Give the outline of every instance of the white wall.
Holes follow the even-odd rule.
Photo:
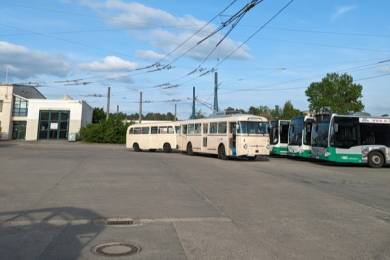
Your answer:
[[[13,86],[11,85],[0,85],[0,100],[4,101],[3,102],[3,105],[2,112],[0,112],[0,120],[1,124],[0,135],[0,140],[7,140],[11,138],[12,132],[11,126],[12,108],[12,98]]]
[[[88,105],[82,101],[74,100],[50,100],[34,99],[30,99],[29,103],[27,121],[26,140],[29,141],[37,140],[38,135],[39,119],[39,111],[44,110],[62,110],[70,112],[69,129],[69,135],[73,133],[77,134],[84,123],[92,121],[92,112],[89,112]]]
[[[84,101],[82,101],[82,108],[81,127],[84,127],[89,124],[92,123],[93,113],[93,108],[90,106]]]

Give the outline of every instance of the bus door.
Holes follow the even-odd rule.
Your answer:
[[[233,157],[237,155],[236,147],[237,141],[237,122],[229,122],[229,148],[231,149]]]
[[[203,123],[202,128],[202,149],[200,149],[204,152],[207,152],[208,130],[208,123]]]
[[[287,144],[288,142],[288,134],[289,124],[290,123],[281,121],[280,123],[279,130],[279,135],[280,135],[279,139],[279,143],[283,144]]]

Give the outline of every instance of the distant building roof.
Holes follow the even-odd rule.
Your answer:
[[[46,97],[41,93],[33,86],[23,85],[13,85],[13,92],[14,94],[27,99],[46,99]]]

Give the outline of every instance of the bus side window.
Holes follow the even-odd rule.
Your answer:
[[[185,135],[187,134],[187,125],[182,125],[182,134]]]
[[[159,134],[167,134],[168,132],[168,131],[167,127],[163,126],[165,127],[159,127]]]
[[[221,134],[226,134],[227,132],[227,123],[225,122],[219,122],[218,125],[218,133]]]
[[[135,129],[134,127],[134,134],[141,134],[141,128],[140,127],[136,127]]]
[[[151,129],[151,134],[157,134],[158,132],[158,127],[156,126],[152,126]]]
[[[149,134],[149,129],[151,128],[147,127],[142,127],[142,134]]]
[[[195,124],[195,128],[194,133],[197,134],[201,134],[201,125],[202,124],[199,123]]]
[[[189,135],[193,135],[195,131],[195,125],[193,124],[189,124],[188,127],[188,133]]]
[[[208,124],[206,123],[204,124],[203,125],[203,134],[207,134],[208,132]]]
[[[134,128],[130,128],[129,130],[129,134],[134,134]]]
[[[180,134],[181,133],[180,130],[181,130],[180,126],[175,126],[175,130],[176,134]]]
[[[216,123],[210,123],[210,133],[212,134],[216,134],[217,132],[218,124]]]
[[[174,134],[174,131],[172,126],[168,126],[167,131],[168,134]]]

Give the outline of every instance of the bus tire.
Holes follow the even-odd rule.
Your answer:
[[[133,150],[136,152],[140,152],[141,151],[139,146],[138,143],[134,143],[133,146]]]
[[[218,148],[218,158],[222,160],[226,160],[227,158],[225,148],[226,147],[222,144],[220,144]]]
[[[172,151],[171,146],[169,143],[164,143],[163,147],[163,151],[166,153],[170,153]]]
[[[186,151],[187,155],[193,155],[193,151],[191,142],[190,141],[187,145]]]
[[[370,167],[375,168],[379,168],[383,167],[384,163],[384,157],[382,153],[378,151],[373,151],[369,153],[368,158],[368,163]]]

